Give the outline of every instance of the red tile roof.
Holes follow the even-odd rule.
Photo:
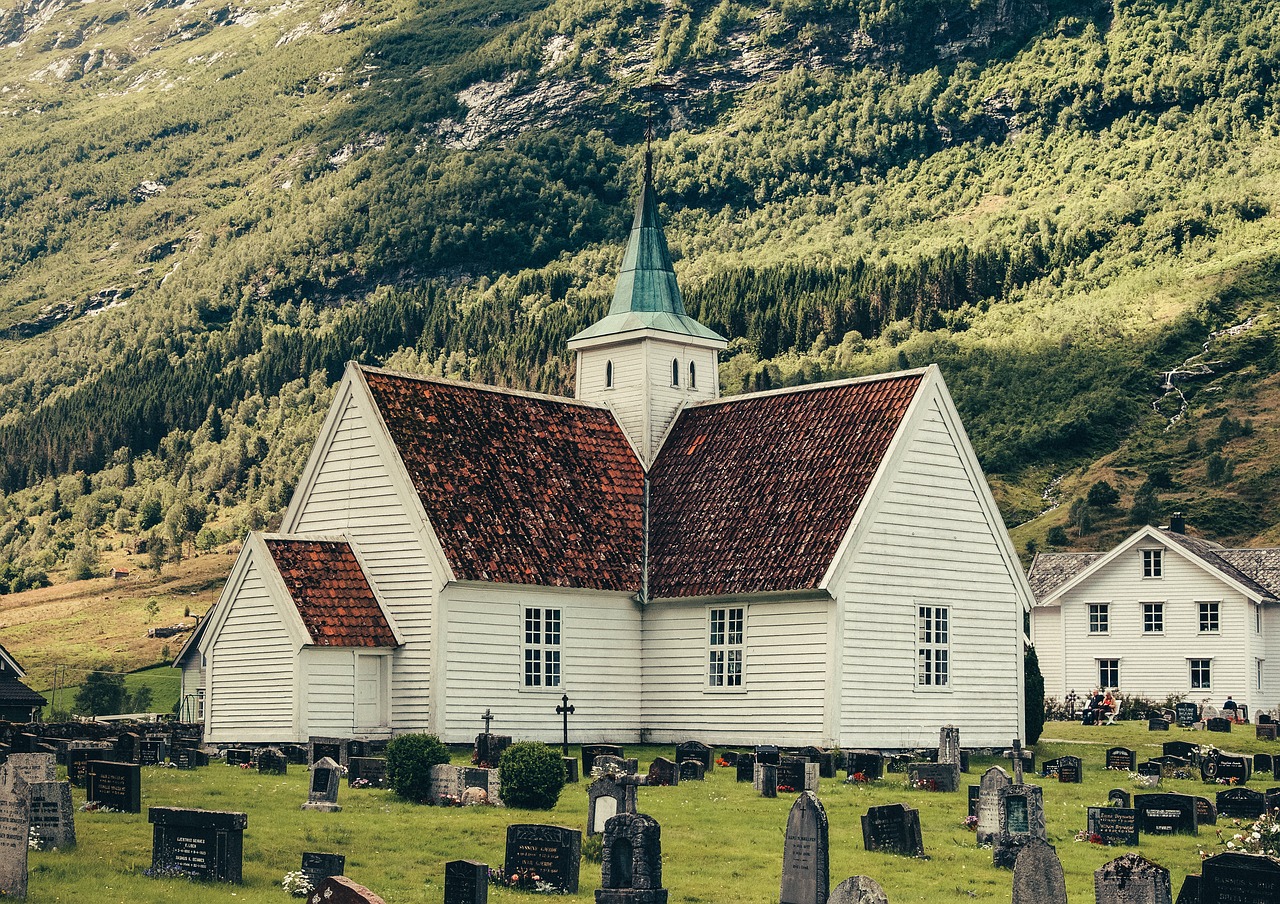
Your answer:
[[[264,541],[314,643],[325,646],[394,647],[397,641],[350,546],[346,542],[272,538]]]
[[[642,534],[643,470],[609,410],[568,400],[366,370],[363,374],[452,568],[459,579],[535,585],[633,591],[639,589]]]
[[[831,562],[923,378],[917,373],[737,398],[695,406],[682,412],[651,470],[650,594],[660,598],[816,588]]]

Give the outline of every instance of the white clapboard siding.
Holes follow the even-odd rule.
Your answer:
[[[995,525],[987,514],[937,396],[921,400],[926,406],[907,444],[885,490],[869,512],[863,540],[847,566],[843,583],[843,682],[838,728],[840,746],[897,748],[936,744],[941,725],[956,724],[967,747],[1007,744],[1020,734],[1020,687],[1022,672],[1022,603]],[[920,604],[950,608],[950,680],[945,688],[917,686],[917,614]]]
[[[649,397],[650,410],[646,450],[647,462],[651,463],[656,457],[661,443],[680,408],[684,405],[716,398],[718,377],[715,373],[716,350],[660,340],[652,340],[647,343],[647,368],[651,386]],[[692,359],[696,363],[698,374],[697,386],[691,389],[688,384],[689,363]],[[672,386],[672,360],[679,361],[679,386]]]
[[[391,673],[392,726],[402,730],[422,730],[429,727],[433,572],[416,528],[409,506],[417,503],[405,497],[392,477],[390,464],[382,459],[371,428],[377,418],[362,387],[349,394],[340,393],[334,405],[343,405],[339,422],[327,446],[313,454],[320,455],[314,480],[300,491],[305,495],[296,502],[297,518],[289,530],[294,533],[343,533],[358,545],[369,578],[379,592],[405,643],[395,652]]]
[[[639,343],[587,349],[580,353],[576,389],[577,398],[609,407],[624,432],[639,451],[645,430],[647,408],[645,398],[647,387],[643,348]],[[614,381],[612,389],[605,386],[605,367],[610,360],[613,364]]]
[[[1046,697],[1062,701],[1065,697],[1068,689],[1065,685],[1061,611],[1058,607],[1037,607],[1033,612],[1031,622],[1031,642],[1035,647],[1040,668],[1044,681]]]
[[[644,723],[652,743],[668,743],[695,738],[707,743],[748,745],[757,743],[808,744],[822,738],[828,669],[828,627],[835,608],[829,599],[804,599],[781,601],[748,601],[713,604],[715,608],[745,607],[743,688],[708,688],[709,605],[676,600],[656,600],[646,609],[644,623]]]
[[[518,738],[557,743],[562,739],[562,721],[555,711],[566,692],[576,710],[569,723],[571,743],[610,740],[633,742],[640,741],[641,645],[640,613],[627,594],[583,590],[559,591],[517,585],[460,583],[444,590],[447,616],[446,663],[443,740],[452,743],[468,743],[484,728],[480,718],[487,708],[494,714],[493,732]],[[561,686],[552,688],[524,688],[524,611],[527,606],[561,610]]]
[[[1220,705],[1228,694],[1253,708],[1274,706],[1274,699],[1257,695],[1254,660],[1263,646],[1262,637],[1255,633],[1254,606],[1237,590],[1171,547],[1164,551],[1161,578],[1143,578],[1142,549],[1158,546],[1159,542],[1140,543],[1116,556],[1057,599],[1061,610],[1066,689],[1083,696],[1098,685],[1098,659],[1118,659],[1120,691],[1162,702],[1170,694],[1185,694],[1189,700]],[[1199,602],[1219,601],[1220,631],[1202,634],[1199,630]],[[1190,659],[1212,659],[1210,689],[1190,688]],[[1163,603],[1164,631],[1158,634],[1144,632],[1143,603]],[[1090,633],[1089,604],[1108,605],[1108,633]],[[1039,608],[1031,615],[1036,621],[1041,617]]]
[[[180,716],[185,718],[200,719],[197,699],[201,690],[205,689],[205,670],[202,664],[200,650],[193,650],[184,660],[180,674],[182,707]]]
[[[250,561],[237,593],[227,601],[231,607],[214,639],[209,656],[210,687],[206,715],[206,741],[294,741],[293,691],[295,683],[296,651],[278,610],[269,595],[258,565]]]
[[[302,694],[308,736],[355,737],[355,680],[354,657],[350,648],[339,649],[309,649],[304,652],[303,661],[304,680]]]

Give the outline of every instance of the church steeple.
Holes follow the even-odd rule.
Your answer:
[[[609,405],[634,444],[646,467],[652,463],[667,428],[685,403],[718,397],[718,352],[728,341],[686,314],[660,218],[653,178],[651,153],[646,148],[644,180],[611,304],[605,317],[570,338],[568,347],[577,353],[576,397]]]

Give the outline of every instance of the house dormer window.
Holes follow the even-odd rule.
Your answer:
[[[671,372],[672,376],[672,380],[671,385],[677,388],[680,384],[680,371],[678,359],[673,359]]]
[[[1163,550],[1159,549],[1142,549],[1143,575],[1144,578],[1158,578],[1162,577],[1162,554]]]
[[[605,373],[605,388],[612,388],[614,380],[614,370],[612,360],[606,362]]]
[[[689,373],[688,388],[692,389],[696,389],[696,370],[695,363],[691,361],[689,365]]]

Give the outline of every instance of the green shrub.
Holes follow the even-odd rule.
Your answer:
[[[501,796],[504,803],[509,806],[531,809],[551,809],[555,804],[566,780],[564,764],[558,751],[540,742],[518,742],[507,748],[500,758],[501,780]]]
[[[449,763],[449,754],[444,744],[433,734],[407,734],[397,736],[389,742],[386,753],[388,780],[394,792],[400,797],[412,801],[423,802],[430,799],[431,771],[433,766]]]

